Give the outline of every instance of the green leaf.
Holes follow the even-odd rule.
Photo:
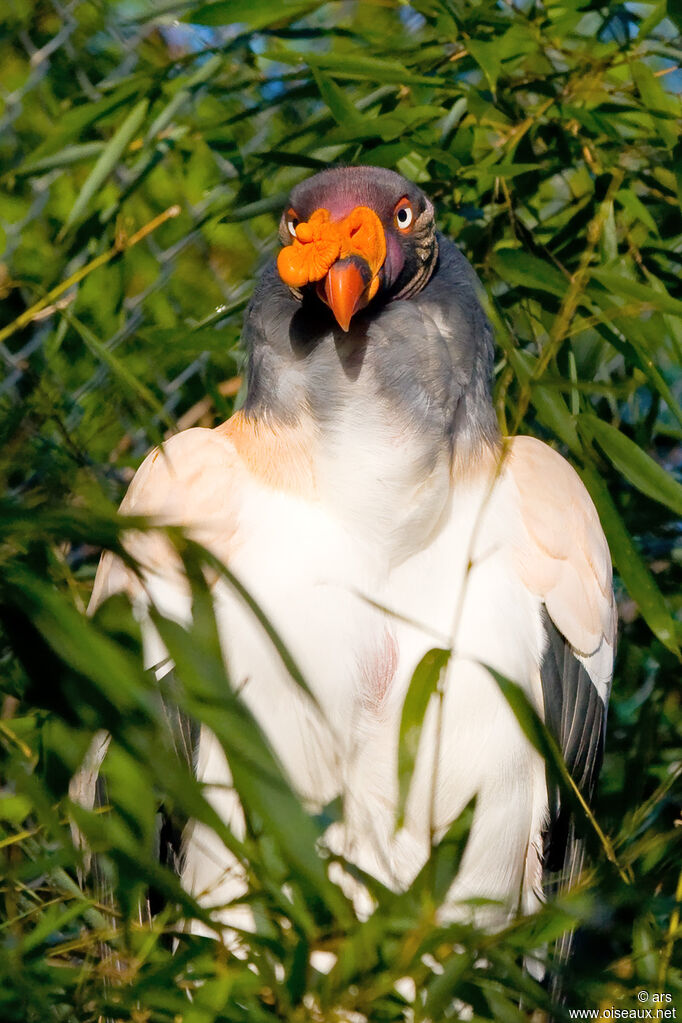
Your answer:
[[[120,107],[130,102],[132,98],[148,87],[148,80],[139,75],[134,75],[120,83],[117,88],[100,100],[80,104],[67,110],[60,116],[54,129],[40,145],[33,151],[28,159],[32,163],[38,162],[49,155],[62,150],[70,143],[78,140],[91,125],[104,118]],[[23,170],[25,165],[21,164],[19,170]]]
[[[92,621],[79,612],[56,589],[17,564],[5,573],[5,581],[10,589],[12,603],[23,609],[37,630],[62,661],[96,686],[111,702],[112,706],[127,714],[144,713],[149,707],[148,685],[140,662],[131,653],[98,630]]]
[[[320,92],[322,98],[328,107],[334,118],[341,127],[347,127],[357,121],[362,119],[353,103],[348,99],[345,92],[329,77],[325,75],[318,69],[313,69],[313,76]]]
[[[151,390],[136,377],[130,370],[127,364],[115,354],[95,336],[91,330],[67,309],[63,314],[81,337],[87,346],[111,371],[130,392],[134,396],[142,401],[166,426],[170,430],[176,430],[175,421],[163,407]]]
[[[497,163],[493,160],[486,164],[481,163],[475,166],[461,170],[459,175],[463,178],[470,178],[480,183],[483,177],[487,180],[498,178],[511,179],[526,173],[539,171],[543,168],[541,163],[524,163],[505,160]],[[509,251],[503,249],[499,252]]]
[[[64,147],[57,152],[36,160],[28,160],[13,172],[18,176],[38,174],[51,170],[73,165],[99,156],[105,146],[105,142],[92,142]]]
[[[679,139],[679,131],[676,123],[679,119],[680,111],[679,101],[665,91],[661,84],[649,67],[640,61],[631,63],[631,70],[633,78],[643,102],[647,108],[652,122],[659,136],[667,147],[671,149],[676,145]]]
[[[635,193],[632,189],[621,188],[618,192],[615,197],[632,218],[641,220],[649,229],[654,235],[658,236],[659,232],[658,227],[648,208]]]
[[[575,418],[570,411],[565,400],[558,390],[542,383],[542,378],[536,380],[534,376],[538,360],[527,352],[507,347],[507,356],[521,383],[531,388],[531,399],[540,422],[554,433],[574,454],[579,455],[583,452],[576,426]]]
[[[64,929],[68,924],[82,916],[89,907],[89,903],[84,898],[73,902],[65,908],[59,904],[50,908],[44,913],[40,922],[24,939],[22,943],[22,954],[26,955]]]
[[[496,92],[497,80],[501,70],[501,62],[499,41],[485,42],[479,40],[471,39],[466,42],[468,50],[483,71],[493,93]]]
[[[595,268],[590,274],[613,294],[622,298],[635,300],[662,312],[682,317],[682,301],[674,298],[664,291],[660,291],[648,285],[637,282],[611,271]]]
[[[652,32],[666,16],[667,12],[674,21],[673,15],[669,12],[679,3],[679,0],[669,0],[668,4],[665,0],[658,0],[649,11],[648,15],[641,20],[638,25],[638,41],[643,42]]]
[[[579,417],[579,430],[590,438],[596,440],[614,466],[634,487],[654,500],[666,505],[682,518],[682,485],[675,480],[672,475],[656,462],[634,442],[613,426],[590,414],[584,414]]]
[[[327,0],[217,0],[197,6],[184,16],[183,20],[196,24],[213,26],[243,24],[252,29],[259,29],[283,26],[319,8]]]
[[[19,824],[29,816],[32,808],[32,801],[23,795],[7,795],[0,798],[0,821],[4,821]]]
[[[203,63],[198,69],[173,96],[166,106],[157,114],[147,131],[144,141],[150,141],[166,130],[168,126],[190,99],[197,88],[205,83],[218,73],[222,65],[223,59],[221,55],[214,55]]]
[[[672,157],[672,161],[674,169],[678,202],[682,207],[682,140],[677,143],[673,150]],[[682,10],[680,18],[682,19]],[[682,7],[682,0],[680,6]]]
[[[407,799],[418,752],[421,734],[428,705],[437,690],[444,671],[450,659],[451,653],[448,649],[433,648],[426,653],[417,666],[410,682],[403,706],[399,734],[398,768],[399,795],[396,828],[403,825]]]
[[[680,651],[675,634],[675,626],[670,612],[653,576],[636,548],[602,479],[592,467],[586,467],[578,470],[596,506],[609,546],[613,560],[624,583],[633,600],[638,604],[641,614],[655,635],[672,652],[680,658]]]
[[[387,142],[397,139],[407,139],[409,133],[414,133],[419,127],[442,116],[442,109],[434,106],[417,106],[404,111],[397,111],[372,117],[359,117],[355,115],[353,119],[347,119],[336,129],[329,133],[326,142],[331,145],[338,142],[361,141],[378,137]],[[437,158],[441,152],[432,146],[427,154],[417,153],[420,165],[424,165],[430,158]],[[406,172],[414,181],[425,180],[411,172]]]
[[[416,74],[410,71],[399,61],[363,55],[354,52],[352,56],[333,53],[325,54],[307,52],[305,60],[310,67],[330,71],[338,78],[364,80],[405,85],[447,85],[447,79],[437,75],[431,76]],[[300,55],[288,50],[272,49],[263,54],[268,59],[287,64],[300,63]]]
[[[436,975],[427,988],[427,995],[424,1010],[428,1019],[444,1019],[446,1010],[451,1006],[459,984],[474,967],[475,954],[470,950],[460,948],[451,952],[443,966],[442,971]]]
[[[492,261],[493,268],[504,281],[514,286],[547,292],[558,297],[563,297],[569,286],[569,280],[553,265],[525,252],[515,249],[503,248],[496,251]]]
[[[428,157],[423,153],[412,149],[396,160],[396,169],[404,176],[418,183],[423,183],[430,180],[430,176],[427,169]]]
[[[61,231],[62,237],[70,227],[82,217],[94,196],[112,172],[130,143],[135,137],[142,125],[147,112],[148,100],[144,99],[137,103],[105,147],[80,192]]]
[[[496,1023],[526,1023],[527,1015],[519,1009],[518,1005],[514,1003],[510,997],[504,994],[494,986],[485,982],[482,986],[487,1001]]]
[[[220,215],[221,222],[230,223],[235,223],[251,219],[264,214],[282,210],[288,197],[288,192],[280,192],[274,195],[265,197],[238,208],[232,208]],[[216,215],[220,213],[220,206],[225,204],[222,200],[216,207],[211,209],[211,215]],[[228,204],[232,206],[234,200],[230,199]]]
[[[676,400],[674,395],[667,382],[657,367],[647,347],[646,340],[638,329],[638,325],[632,321],[627,324],[628,336],[624,337],[608,323],[608,311],[604,311],[603,321],[594,328],[603,337],[619,352],[641,370],[653,388],[665,401],[672,414],[682,427],[682,410]]]

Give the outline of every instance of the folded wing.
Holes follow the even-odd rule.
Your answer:
[[[607,706],[612,678],[616,631],[616,611],[612,588],[612,570],[609,549],[591,498],[572,466],[548,446],[531,437],[517,437],[512,440],[508,466],[518,491],[518,500],[525,534],[515,553],[519,573],[528,590],[540,597],[544,605],[545,651],[540,669],[546,724],[559,743],[569,770],[587,800],[592,796],[602,760]],[[547,887],[570,887],[581,871],[583,853],[567,811],[556,792],[550,792],[551,819],[545,842],[545,881]]]

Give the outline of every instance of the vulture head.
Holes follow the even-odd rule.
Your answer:
[[[366,423],[382,415],[394,436],[418,438],[427,464],[437,459],[443,450],[462,452],[497,443],[497,426],[490,395],[493,360],[492,331],[479,301],[480,285],[470,264],[454,243],[437,230],[434,205],[419,187],[390,169],[364,166],[328,169],[295,186],[285,203],[279,227],[281,249],[262,272],[246,315],[244,337],[249,359],[245,413],[274,422],[294,424],[309,413],[317,430],[337,435],[343,417]]]
[[[280,223],[280,238],[284,246],[276,261],[281,280],[296,293],[310,287],[329,306],[342,330],[347,331],[354,314],[376,299],[405,298],[419,291],[429,280],[437,259],[438,249],[433,205],[418,187],[393,171],[372,167],[346,167],[323,172],[297,186],[293,191]]]

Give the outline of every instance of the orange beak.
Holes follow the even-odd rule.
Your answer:
[[[332,265],[323,281],[318,284],[318,293],[331,309],[338,323],[344,331],[348,331],[352,316],[369,301],[366,294],[369,266],[363,260],[363,267],[358,257],[339,260]],[[361,270],[368,267],[366,276]]]
[[[317,291],[320,298],[328,304],[342,329],[347,332],[353,315],[374,297],[379,287],[379,273],[386,257],[386,242],[383,227],[379,218],[369,207],[355,207],[343,220],[332,222],[327,209],[317,209],[307,222],[298,223],[294,241],[280,251],[278,258],[278,270],[283,281],[295,289],[310,283],[319,281]]]

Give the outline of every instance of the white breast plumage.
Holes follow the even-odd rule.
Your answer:
[[[199,430],[167,443],[164,454],[153,461],[157,497],[171,481],[185,503],[179,516],[222,557],[260,603],[302,668],[320,707],[316,709],[290,678],[262,628],[224,581],[215,585],[216,610],[230,676],[263,727],[298,792],[315,809],[343,794],[347,825],[329,837],[337,849],[393,887],[407,886],[424,862],[433,834],[440,834],[476,793],[483,811],[447,906],[451,915],[461,897],[481,894],[508,902],[525,886],[529,901],[537,887],[537,855],[525,883],[519,865],[526,863],[526,848],[538,848],[547,802],[542,762],[529,747],[484,664],[522,683],[540,708],[539,666],[544,641],[539,598],[524,586],[514,568],[513,549],[523,529],[510,480],[504,475],[492,487],[495,460],[488,459],[489,472],[459,483],[441,514],[439,527],[417,553],[395,566],[375,537],[353,535],[323,502],[273,488],[245,471],[230,441]],[[429,711],[403,829],[395,836],[398,736],[402,704],[414,668],[425,651],[435,645],[452,647],[442,721]],[[184,881],[210,905],[222,906],[241,893],[242,879],[224,870],[230,854],[215,849],[216,840],[201,826],[189,837]],[[230,771],[214,738],[204,730],[199,748],[199,777],[212,786],[215,806],[239,830],[242,811],[229,789]],[[228,468],[241,493],[236,511],[230,499],[222,505],[226,522],[206,515],[196,483],[201,462],[207,473]],[[164,612],[180,620],[189,616],[188,599],[180,578],[159,570],[159,550],[150,548],[149,592]],[[136,512],[159,513],[148,484],[129,500]],[[191,463],[195,478],[191,509],[181,482]],[[130,538],[135,555],[145,561],[144,537]],[[224,922],[235,922],[231,912],[224,913]],[[159,658],[158,645],[149,656]]]

